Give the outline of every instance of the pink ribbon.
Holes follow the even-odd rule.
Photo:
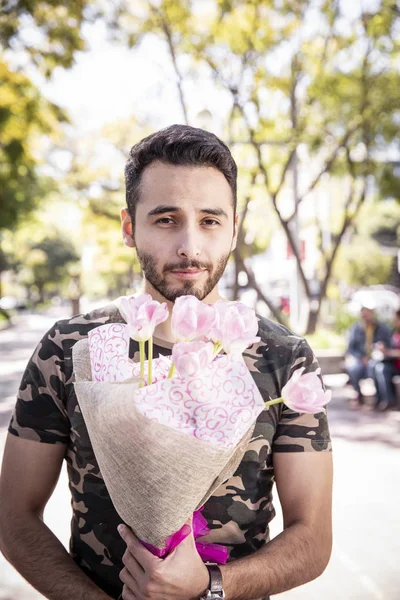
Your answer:
[[[225,564],[229,557],[228,547],[219,544],[198,542],[195,542],[196,548],[203,562],[214,562],[220,564]],[[191,527],[186,523],[175,533],[167,539],[164,548],[157,548],[148,543],[141,540],[141,543],[154,555],[160,558],[164,558],[174,550],[191,532]],[[201,513],[203,507],[193,513],[192,526],[194,539],[207,535],[210,531],[207,521]]]

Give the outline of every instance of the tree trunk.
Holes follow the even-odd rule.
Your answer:
[[[80,314],[80,298],[72,298],[71,301],[71,316],[76,316],[74,315]]]
[[[307,335],[314,334],[316,330],[317,325],[319,318],[322,301],[320,297],[318,300],[314,299],[310,302],[310,306],[307,320],[307,324],[305,334]],[[318,304],[314,309],[313,302]]]
[[[238,279],[242,268],[242,261],[239,254],[239,253],[237,246],[233,252],[233,255],[235,267],[235,271],[234,280],[232,288],[232,300],[237,301],[239,298],[239,290],[240,288]]]
[[[257,283],[253,273],[246,266],[243,261],[243,269],[247,274],[249,286],[251,286],[257,292],[258,298],[264,302],[267,306],[273,315],[276,321],[282,325],[286,325],[281,313],[277,310],[273,304],[263,293],[261,289]]]
[[[10,314],[5,310],[6,309],[0,308],[0,313],[9,323],[11,320]],[[0,300],[2,297],[2,275],[3,271],[0,271]]]
[[[38,293],[38,303],[43,304],[45,300],[44,297],[44,285],[39,284],[35,284],[37,285]]]

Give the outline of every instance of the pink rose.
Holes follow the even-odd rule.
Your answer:
[[[156,301],[148,294],[140,294],[142,295],[121,298],[120,303],[121,310],[127,322],[129,334],[132,339],[141,342],[149,340],[152,336],[157,325],[165,321],[168,317],[168,308],[166,303],[160,303]]]
[[[258,327],[258,322],[254,310],[239,302],[232,302],[218,301],[214,306],[217,313],[217,320],[210,337],[214,342],[220,344],[226,353],[241,353],[248,347],[261,339],[257,337]]]
[[[281,390],[281,396],[284,403],[292,410],[297,412],[314,414],[320,412],[323,408],[331,399],[331,391],[324,391],[321,381],[318,375],[320,370],[303,374],[305,368],[303,367],[294,372],[291,378]]]
[[[172,349],[172,361],[181,377],[194,377],[201,373],[210,364],[213,359],[214,353],[214,347],[211,342],[197,341],[190,342],[179,342],[175,343]]]
[[[209,333],[215,322],[216,318],[216,313],[213,305],[209,305],[199,300],[195,297],[191,295],[177,297],[173,308],[171,322],[172,332],[176,341],[189,341],[195,338],[209,337]]]

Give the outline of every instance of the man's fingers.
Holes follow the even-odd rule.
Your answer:
[[[129,588],[129,589],[133,594],[137,587],[137,582],[134,577],[129,571],[126,567],[120,572],[119,576],[120,580],[125,584],[123,588]]]
[[[136,581],[140,582],[145,572],[142,567],[131,553],[127,547],[127,549],[122,557],[122,561],[126,568],[134,579]]]
[[[121,594],[122,600],[138,600],[137,596],[132,592],[124,585],[122,595]]]
[[[124,525],[120,525],[118,528],[118,531],[125,542],[129,551],[135,558],[137,562],[141,565],[144,570],[154,568],[155,565],[159,563],[161,559],[153,555],[150,551],[146,549],[143,545],[130,529]]]

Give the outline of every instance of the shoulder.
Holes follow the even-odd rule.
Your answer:
[[[350,336],[361,332],[364,332],[364,328],[363,327],[359,321],[357,321],[351,325],[349,329]]]
[[[291,330],[266,318],[257,315],[259,322],[258,336],[260,337],[260,341],[253,345],[245,354],[250,370],[260,373],[265,377],[270,377],[279,382],[280,386],[284,385],[294,369],[302,366],[310,368],[313,364],[313,369],[317,366],[314,355],[307,341],[302,337],[293,333]]]
[[[378,324],[378,329],[384,334],[388,335],[392,335],[392,329],[386,323],[380,322]]]
[[[53,326],[47,331],[38,344],[34,354],[33,359],[43,364],[43,361],[68,361],[72,353],[72,348],[76,342],[87,336],[90,330],[103,324],[114,322],[124,322],[115,303],[96,309],[85,314],[79,314],[67,319],[63,319],[55,322]]]
[[[54,325],[52,329],[62,337],[75,336],[79,339],[86,336],[90,330],[103,324],[110,323],[123,323],[124,321],[118,308],[115,303],[111,303],[103,307],[95,309],[87,313],[75,315],[70,318],[57,321]]]
[[[276,348],[284,349],[292,353],[294,349],[304,344],[308,345],[304,338],[292,332],[290,329],[283,325],[274,322],[267,318],[257,315],[259,324],[258,335],[261,338],[259,343],[267,348],[272,346]]]

